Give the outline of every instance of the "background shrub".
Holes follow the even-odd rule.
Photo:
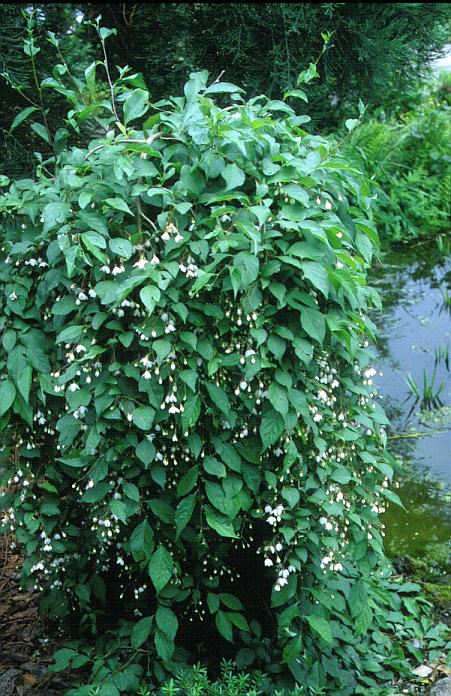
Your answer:
[[[363,174],[345,159],[333,139],[309,135],[301,127],[308,120],[282,101],[259,97],[245,102],[240,87],[218,81],[208,84],[207,72],[193,73],[181,97],[151,105],[141,77],[123,68],[114,82],[106,59],[103,66],[110,88],[109,96],[87,108],[75,89],[67,95],[71,107],[64,125],[55,133],[37,121],[32,125],[54,153],[39,163],[32,179],[2,180],[1,339],[0,422],[5,485],[3,530],[13,530],[27,557],[22,571],[23,585],[41,591],[42,606],[77,638],[56,654],[55,669],[92,665],[92,681],[102,695],[136,691],[143,676],[155,686],[197,658],[214,667],[220,656],[233,658],[239,668],[263,668],[281,686],[299,682],[314,692],[330,686],[336,694],[381,693],[379,684],[410,668],[404,653],[390,638],[400,631],[412,638],[424,633],[416,585],[403,587],[390,581],[383,554],[383,528],[378,516],[387,500],[400,501],[388,487],[393,474],[390,456],[384,452],[386,418],[375,397],[367,342],[374,330],[366,310],[379,304],[377,293],[366,285],[366,272],[379,241],[369,215],[370,190]],[[94,115],[106,134],[82,145],[81,124]],[[41,86],[63,93],[65,71],[56,67],[54,81]],[[95,89],[98,63],[88,67],[83,92]],[[314,64],[298,80],[300,85],[315,76]],[[97,27],[103,45],[112,31]],[[90,687],[76,687],[70,694],[91,694]],[[417,657],[423,654],[413,643],[407,648]],[[18,121],[36,116],[27,110]],[[219,108],[216,95],[228,104]]]
[[[377,201],[374,216],[378,229],[385,237],[396,242],[408,242],[419,237],[447,233],[451,213],[451,160],[448,146],[451,137],[450,114],[450,79],[445,73],[425,85],[417,85],[416,90],[387,115],[383,108],[353,133],[350,139],[350,156],[354,153],[378,188]]]

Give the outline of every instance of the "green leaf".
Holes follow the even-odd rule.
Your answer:
[[[171,659],[175,649],[174,643],[172,642],[162,630],[157,628],[155,635],[155,645],[157,653],[165,663]]]
[[[313,357],[313,345],[308,341],[304,339],[300,338],[296,338],[293,344],[294,350],[296,355],[305,365],[309,365]]]
[[[16,390],[14,386],[11,381],[7,380],[3,380],[0,384],[0,418],[7,412],[14,402],[16,394]]]
[[[201,268],[198,273],[198,276],[196,280],[193,284],[191,288],[189,293],[191,297],[197,295],[200,290],[209,283],[210,279],[214,277],[214,274],[211,273],[203,272]]]
[[[170,608],[166,607],[160,606],[157,610],[155,618],[156,618],[156,624],[171,641],[175,639],[178,629],[178,620],[176,615]]]
[[[206,383],[205,385],[209,395],[213,403],[226,417],[230,417],[231,413],[229,401],[226,392],[220,387],[214,384]]]
[[[345,125],[349,132],[350,131],[351,131],[355,129],[355,128],[359,123],[359,119],[348,119],[345,121]]]
[[[209,526],[221,536],[231,538],[239,538],[234,529],[231,521],[224,515],[209,507],[205,507],[204,509],[207,522]]]
[[[302,647],[302,638],[300,635],[293,638],[285,645],[283,653],[282,662],[285,664],[299,657]]]
[[[329,282],[327,272],[321,264],[313,261],[302,261],[300,265],[305,276],[312,284],[317,289],[321,291],[323,295],[327,298],[329,293]]]
[[[288,98],[288,97],[292,97],[301,99],[307,103],[308,103],[308,98],[306,94],[303,90],[291,90],[285,93],[284,94],[284,100]]]
[[[113,516],[114,516],[125,524],[127,521],[127,507],[125,503],[119,500],[112,499],[109,503],[109,508]]]
[[[208,76],[208,71],[205,70],[194,73],[190,73],[190,79],[184,86],[184,93],[186,98],[188,102],[193,101],[194,99],[201,90],[205,89]]]
[[[177,487],[177,496],[181,497],[189,493],[193,489],[197,482],[199,470],[199,467],[196,465],[191,468],[186,473],[180,480]]]
[[[316,341],[322,345],[325,335],[326,326],[325,317],[317,310],[307,307],[303,307],[300,314],[300,319],[301,325],[305,332]]]
[[[320,635],[323,640],[330,645],[333,641],[332,630],[330,625],[328,621],[321,617],[314,615],[305,616],[305,618],[308,622],[311,628]]]
[[[193,392],[196,391],[196,385],[198,376],[196,372],[192,370],[182,370],[179,374],[180,379],[186,384],[188,385]]]
[[[9,354],[15,346],[17,338],[17,335],[15,331],[11,329],[9,329],[3,333],[2,338],[2,344],[6,352]]]
[[[381,492],[381,494],[393,503],[400,507],[401,507],[405,510],[404,504],[402,502],[400,498],[397,494],[390,490],[385,488],[383,488]]]
[[[172,349],[172,345],[170,341],[162,339],[160,339],[152,342],[152,347],[156,354],[159,360],[163,360],[170,353]]]
[[[110,483],[105,482],[100,482],[85,491],[80,500],[86,503],[95,503],[103,499],[111,489]]]
[[[316,68],[316,64],[310,62],[309,68],[305,70],[300,73],[297,79],[297,85],[307,83],[316,78],[319,77],[319,73],[318,73]]]
[[[288,413],[289,405],[287,394],[286,390],[275,382],[272,382],[268,390],[268,397],[270,402],[277,412],[278,412],[284,416]]]
[[[149,501],[148,500],[148,504],[154,514],[160,519],[167,524],[172,524],[174,521],[174,512],[173,508],[169,504],[169,503],[162,499],[153,499]]]
[[[149,431],[153,423],[154,418],[155,414],[155,410],[149,406],[140,406],[135,409],[132,413],[132,420],[135,425],[142,430]]]
[[[194,426],[198,419],[200,415],[201,411],[201,401],[199,395],[191,395],[184,403],[184,410],[181,416],[182,427],[184,431],[186,431]]]
[[[208,456],[203,459],[203,467],[207,473],[220,478],[224,478],[227,474],[226,469],[223,463],[218,461],[217,459],[211,456]]]
[[[130,543],[130,547],[134,560],[138,562],[143,561],[149,561],[154,548],[154,537],[153,532],[147,520],[145,518],[134,530],[131,536]]]
[[[227,612],[227,616],[230,621],[240,630],[250,632],[250,628],[247,621],[243,615],[237,612]]]
[[[354,618],[360,614],[365,610],[368,604],[368,596],[366,588],[363,580],[357,580],[353,585],[350,592],[348,600],[351,616]]]
[[[232,265],[240,271],[240,282],[239,287],[243,290],[247,289],[251,283],[252,283],[257,279],[259,271],[259,262],[258,257],[247,252],[240,252],[235,257]]]
[[[50,144],[49,136],[47,130],[44,125],[38,122],[34,122],[30,126],[32,130],[48,144]]]
[[[148,638],[149,637],[153,621],[153,616],[149,616],[144,618],[140,620],[134,625],[131,636],[131,645],[133,649],[136,649],[143,645]]]
[[[133,252],[133,246],[129,240],[125,239],[118,237],[120,238],[111,238],[109,241],[109,246],[112,252],[125,259],[128,260],[131,256]]]
[[[373,620],[373,612],[369,606],[365,606],[359,615],[355,618],[355,626],[356,636],[359,636],[365,634],[372,624]]]
[[[42,374],[50,374],[51,370],[50,362],[46,353],[40,348],[35,345],[29,345],[27,349],[26,357],[31,366],[38,372]]]
[[[213,506],[223,513],[225,513],[225,494],[224,490],[218,483],[205,479],[205,491],[209,500]]]
[[[221,610],[218,610],[215,616],[215,623],[218,630],[221,635],[229,642],[233,642],[233,627],[231,622],[226,613]]]
[[[238,652],[236,656],[235,661],[238,670],[244,670],[255,661],[257,655],[255,650],[251,648],[241,648]]]
[[[18,127],[27,119],[29,115],[38,110],[38,107],[31,106],[23,109],[14,119],[10,127],[9,132],[11,133]]]
[[[342,484],[346,484],[351,480],[352,476],[349,471],[348,471],[343,467],[339,467],[332,472],[331,478],[335,481]]]
[[[134,89],[126,98],[123,104],[124,120],[125,124],[127,124],[131,121],[141,117],[148,111],[149,94],[146,90],[140,89]]]
[[[46,232],[58,226],[58,224],[62,225],[69,216],[71,211],[70,205],[68,203],[60,202],[53,202],[45,205],[42,211],[43,225],[43,231]]]
[[[83,332],[84,326],[82,325],[71,325],[66,328],[57,335],[56,342],[58,343],[65,342],[71,343],[79,340]]]
[[[225,190],[228,191],[242,186],[245,180],[245,175],[243,171],[237,165],[233,164],[229,164],[222,170],[221,175],[226,182],[226,186]]]
[[[156,453],[155,447],[150,441],[145,438],[137,446],[135,452],[139,459],[147,466],[153,461]]]
[[[259,431],[262,443],[265,450],[277,441],[284,431],[285,425],[284,421],[281,415],[272,409],[268,409],[263,416],[260,425]]]
[[[140,290],[140,298],[147,310],[149,315],[152,313],[157,303],[160,299],[161,295],[160,291],[158,287],[149,285],[145,287]]]
[[[149,564],[149,575],[155,587],[157,593],[158,595],[167,584],[172,577],[173,567],[173,558],[163,545],[160,545],[151,557]]]
[[[101,249],[106,249],[107,244],[105,239],[102,235],[97,232],[92,231],[88,231],[82,235],[82,239],[89,241],[93,245]]]
[[[220,593],[219,598],[224,605],[228,608],[237,611],[242,610],[243,606],[240,600],[236,596],[229,593]]]
[[[18,376],[16,380],[17,386],[24,399],[27,404],[29,400],[29,398],[32,380],[32,369],[30,365],[26,364],[23,368],[21,372]]]
[[[195,507],[197,498],[197,494],[193,492],[193,494],[184,498],[178,503],[175,514],[176,532],[176,539],[180,536],[181,532],[185,529],[188,524],[190,520]]]
[[[299,502],[300,498],[300,493],[296,488],[288,486],[283,486],[281,493],[282,497],[289,503],[290,508],[294,508]]]
[[[220,604],[219,596],[215,594],[209,592],[207,596],[207,603],[211,614],[213,614],[217,612],[219,608]]]
[[[207,88],[204,92],[204,96],[212,94],[227,93],[243,93],[244,91],[243,89],[231,83],[223,82],[217,82]]]
[[[228,269],[231,283],[234,294],[234,299],[236,299],[239,290],[241,286],[241,273],[239,269],[230,267]]]
[[[86,191],[82,191],[79,195],[78,199],[78,203],[81,209],[85,209],[91,201],[92,199],[92,195],[91,193]]]
[[[65,296],[55,303],[51,309],[51,313],[56,316],[65,316],[71,312],[76,310],[77,306],[74,298],[69,296]]]
[[[115,197],[117,198],[107,198],[104,202],[111,207],[119,211],[125,212],[133,216],[133,214],[128,205],[123,199]]]
[[[138,502],[140,501],[140,495],[138,487],[134,484],[130,482],[126,481],[122,485],[125,495],[131,500]]]
[[[274,334],[269,337],[267,344],[269,349],[278,360],[281,360],[286,350],[286,344],[285,340]]]

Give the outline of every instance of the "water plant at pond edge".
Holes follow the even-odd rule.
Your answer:
[[[404,379],[410,391],[411,395],[415,397],[415,402],[412,408],[412,411],[419,401],[422,409],[428,409],[437,408],[443,405],[439,397],[440,395],[446,387],[446,381],[442,381],[439,386],[435,386],[436,372],[437,368],[435,365],[429,381],[426,368],[423,369],[423,379],[422,384],[423,388],[422,393],[416,381],[409,372]]]
[[[135,692],[144,681],[153,689],[194,661],[216,668],[219,655],[234,660],[239,669],[262,669],[281,687],[300,683],[310,693],[379,694],[418,660],[439,658],[445,642],[428,618],[429,603],[392,574],[383,552],[384,529],[379,517],[387,501],[402,504],[391,487],[394,459],[385,450],[387,418],[376,400],[367,341],[375,336],[367,311],[380,306],[377,293],[366,285],[366,272],[379,245],[370,210],[370,189],[364,175],[344,158],[333,139],[309,135],[301,127],[307,121],[284,102],[258,97],[245,102],[238,86],[216,81],[209,84],[207,72],[192,73],[183,96],[152,104],[141,77],[123,68],[114,82],[106,59],[89,67],[83,84],[60,63],[42,86],[65,96],[71,105],[65,125],[54,134],[42,131],[44,144],[34,179],[3,179],[0,272],[1,332],[0,428],[2,432],[3,531],[14,531],[27,556],[21,573],[24,586],[41,592],[41,607],[76,637],[55,655],[54,669],[91,668],[68,693],[83,696],[95,689],[103,696]],[[108,96],[97,102],[96,71],[102,65],[108,79]],[[105,133],[88,143],[83,129],[93,114]],[[300,85],[315,77],[314,64],[299,79]],[[112,30],[97,26],[102,47]],[[34,112],[24,110],[21,124]]]

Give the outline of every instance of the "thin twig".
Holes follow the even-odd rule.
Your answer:
[[[160,131],[150,136],[146,139],[123,139],[110,144],[114,145],[121,144],[126,144],[130,143],[135,144],[145,144],[150,145],[155,140],[162,135]],[[84,159],[87,160],[92,154],[101,149],[111,143],[103,143],[90,150],[87,154]]]
[[[137,216],[136,214],[137,222],[137,226],[138,232],[141,238],[142,232],[142,208],[140,195],[136,195],[136,206]],[[142,183],[142,178],[138,176],[138,184]]]
[[[110,74],[109,69],[108,59],[105,46],[105,43],[102,39],[102,46],[104,57],[104,65],[109,85],[110,89],[112,105],[113,112],[115,116],[116,121],[120,123],[120,120],[117,113],[115,104],[114,91],[114,86],[112,82]]]
[[[388,440],[399,439],[410,439],[431,436],[435,435],[435,434],[448,432],[448,430],[435,430],[431,432],[423,432],[405,433],[401,433],[386,437]]]
[[[226,70],[222,70],[218,76],[209,86],[210,87],[218,83],[220,80],[225,71]]]
[[[33,52],[34,43],[31,44],[30,56],[33,74],[34,79],[38,93],[41,112],[48,138],[49,144],[55,157],[55,163],[56,161],[56,153],[54,147],[53,140],[50,129],[47,119],[42,95],[42,90],[38,79],[34,57]]]
[[[157,231],[157,227],[154,222],[145,215],[141,209],[141,214],[142,218],[152,226],[155,231]]]

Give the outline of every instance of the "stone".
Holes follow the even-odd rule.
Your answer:
[[[47,668],[43,665],[32,662],[26,662],[21,665],[21,670],[36,676],[43,676],[47,672]]]
[[[412,670],[412,673],[419,677],[426,678],[433,672],[432,668],[426,665],[422,665]]]
[[[18,669],[11,668],[0,674],[0,696],[13,696],[16,686],[21,676],[21,673]]]
[[[436,682],[430,691],[430,696],[451,696],[451,677],[446,677],[448,678],[441,679]]]

